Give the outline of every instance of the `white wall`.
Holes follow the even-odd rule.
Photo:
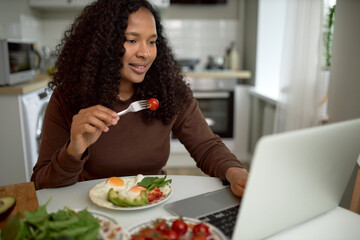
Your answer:
[[[360,42],[360,29],[359,25],[360,21],[360,1],[350,0],[338,0],[335,13],[334,34],[333,46],[332,65],[330,70],[329,97],[328,103],[329,121],[334,122],[356,118],[360,118]]]
[[[282,50],[284,35],[284,29],[286,13],[286,0],[259,0],[258,24],[257,37],[256,69],[255,87],[260,91],[277,95],[279,88],[279,83],[281,66]]]
[[[0,0],[0,38],[19,38],[36,41],[41,44],[42,38],[40,16],[39,12],[29,7],[28,0]]]
[[[256,73],[256,61],[257,43],[256,38],[257,40],[258,13],[258,0],[245,0],[243,8],[244,15],[243,24],[243,64],[243,68],[249,70],[252,74],[251,78],[247,81],[252,87],[255,83]]]
[[[42,31],[43,35],[43,39],[44,45],[48,47],[53,50],[59,44],[64,32],[73,22],[76,17],[80,12],[80,10],[64,10],[60,11],[42,11],[41,21],[43,27]]]
[[[360,27],[358,26],[360,22],[360,1],[352,0],[337,0],[335,15],[333,49],[332,62],[328,96],[328,113],[330,122],[337,122],[351,119],[360,118],[360,69],[359,65],[360,61]],[[348,208],[350,203],[356,175],[356,167],[344,196],[341,206]]]

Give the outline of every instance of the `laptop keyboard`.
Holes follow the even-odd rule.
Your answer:
[[[228,208],[199,218],[199,220],[209,223],[213,225],[219,229],[224,233],[224,235],[231,239],[235,225],[236,220],[240,206],[239,205],[237,206]]]

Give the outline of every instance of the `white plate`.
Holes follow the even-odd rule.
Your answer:
[[[87,210],[93,215],[93,216],[99,220],[101,225],[101,229],[98,236],[100,239],[107,240],[117,240],[121,239],[123,231],[122,227],[113,219],[101,213]]]
[[[90,190],[89,195],[90,198],[92,202],[101,207],[102,207],[115,210],[127,210],[125,211],[132,210],[137,210],[144,209],[156,206],[166,201],[170,198],[172,194],[172,189],[170,185],[170,190],[168,194],[164,195],[159,199],[147,204],[148,205],[133,207],[123,207],[117,206],[113,204],[107,200],[107,195],[108,191],[104,191],[95,195],[94,190],[102,186],[103,186],[106,181],[105,181],[96,185]],[[136,178],[133,176],[131,177],[120,177],[123,178]]]
[[[126,240],[131,239],[131,236],[139,232],[142,228],[149,227],[153,227],[153,222],[160,219],[165,219],[170,226],[172,222],[180,218],[178,217],[165,217],[163,218],[158,218],[145,222],[141,223],[129,228],[128,230],[124,229],[123,235],[125,239]],[[207,237],[207,239],[216,240],[227,240],[227,238],[219,229],[212,225],[207,223],[204,223],[209,226],[210,236]],[[192,235],[192,231],[189,225],[195,225],[201,222],[200,220],[192,218],[183,217],[182,219],[188,224],[188,229],[187,233],[180,239],[191,239]]]

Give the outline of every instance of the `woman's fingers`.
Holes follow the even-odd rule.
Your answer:
[[[74,115],[71,128],[70,139],[70,143],[68,147],[68,152],[74,156],[78,157],[81,156],[84,151],[100,137],[101,133],[109,131],[109,126],[114,125],[118,122],[119,118],[116,113],[110,109],[100,105],[96,105],[85,109],[80,110],[78,114]]]
[[[116,124],[119,118],[116,113],[116,112],[112,111],[112,110],[100,105],[96,105],[87,109],[82,110],[79,112],[79,116],[81,114],[88,123],[92,125],[100,127],[98,128],[100,129],[104,129],[104,126],[108,126]]]
[[[248,176],[248,174],[247,170],[243,168],[232,167],[228,169],[226,173],[226,179],[230,182],[233,193],[239,196],[242,196],[244,192]]]

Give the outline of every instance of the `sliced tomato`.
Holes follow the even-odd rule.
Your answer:
[[[141,236],[143,236],[147,238],[153,238],[155,236],[156,232],[156,230],[152,228],[148,227],[147,227],[145,228],[144,228],[140,230],[138,235]]]
[[[208,236],[210,235],[209,226],[203,223],[200,223],[196,224],[193,228],[193,234],[196,236]]]
[[[131,237],[131,240],[146,240],[146,237],[145,236],[135,235]]]
[[[179,236],[178,237],[178,232],[177,234],[174,230],[168,229],[170,230],[165,230],[163,233],[163,237],[164,235],[165,239],[170,240],[177,240]]]
[[[160,199],[163,194],[159,188],[157,187],[154,188],[154,189],[149,192],[148,193],[148,201],[151,202],[155,200],[156,200]]]
[[[176,219],[172,224],[171,229],[178,233],[179,237],[180,236],[185,235],[188,229],[188,227],[186,223],[181,219]]]
[[[164,232],[164,231],[169,229],[169,225],[167,224],[166,220],[162,219],[159,220],[154,223],[154,225],[155,229],[160,232]]]
[[[159,101],[155,98],[150,98],[148,101],[148,108],[153,111],[155,111],[159,106]]]
[[[207,240],[207,237],[205,236],[194,236],[193,235],[192,240]]]

